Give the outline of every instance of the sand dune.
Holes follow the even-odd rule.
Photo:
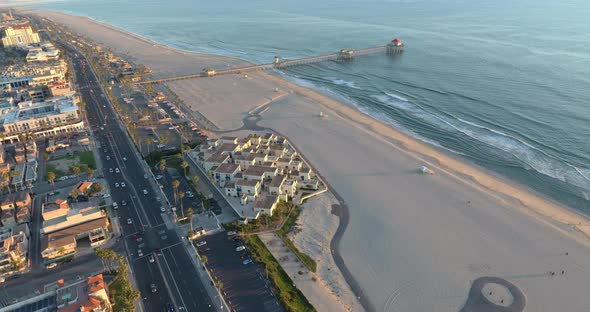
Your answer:
[[[349,209],[350,221],[340,246],[342,257],[362,289],[362,296],[371,302],[369,309],[383,311],[459,311],[465,302],[472,281],[483,276],[503,277],[518,286],[527,296],[527,311],[587,311],[590,307],[590,300],[586,295],[590,279],[590,250],[587,232],[590,228],[588,219],[569,209],[558,205],[435,148],[415,140],[343,104],[312,91],[292,84],[268,73],[258,73],[252,82],[238,81],[238,77],[176,83],[172,86],[187,103],[192,100],[193,109],[202,111],[222,128],[231,129],[240,125],[240,118],[272,94],[275,86],[290,94],[275,101],[262,114],[260,125],[269,127],[288,137],[342,198]],[[239,60],[177,51],[147,42],[85,18],[70,17],[62,13],[42,13],[120,51],[129,51],[137,61],[154,69],[157,75],[186,72],[194,69],[239,64]],[[425,164],[435,171],[434,175],[420,175],[417,168]],[[242,101],[239,93],[242,87],[248,89]],[[326,114],[322,119],[318,115],[320,110]]]

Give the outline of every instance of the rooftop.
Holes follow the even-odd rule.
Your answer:
[[[268,172],[276,172],[277,168],[275,167],[263,166],[259,166],[253,165],[248,167],[243,173],[244,175],[248,175],[261,176],[265,173]]]
[[[262,198],[256,201],[255,205],[254,206],[255,209],[271,209],[272,205],[276,202],[277,198],[277,195],[267,195]]]
[[[227,174],[234,173],[240,166],[236,164],[230,163],[224,163],[220,165],[214,170],[214,172],[219,173]]]
[[[280,186],[283,182],[285,179],[285,177],[284,176],[276,175],[278,176],[274,176],[271,181],[268,185],[270,187],[280,187]]]
[[[225,162],[229,157],[229,155],[223,154],[222,155],[221,151],[210,156],[206,161],[206,162],[221,163]]]
[[[236,181],[235,184],[237,186],[255,186],[261,182],[257,180],[238,180],[240,181]]]
[[[107,217],[103,217],[98,219],[87,222],[63,229],[43,236],[41,240],[41,250],[44,250],[48,248],[58,248],[75,242],[75,236],[79,234],[94,230],[108,225],[108,221]]]

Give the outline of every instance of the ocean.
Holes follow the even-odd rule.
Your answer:
[[[89,17],[112,24],[156,41],[180,49],[233,56],[255,62],[271,62],[275,54],[287,59],[335,52],[342,48],[354,49],[385,44],[396,36],[405,41],[406,49],[402,55],[395,57],[378,54],[360,57],[349,63],[329,62],[293,67],[281,73],[287,78],[337,98],[420,139],[442,148],[566,205],[590,213],[590,44],[590,2],[582,0],[429,0],[421,1],[371,0],[363,1],[341,0],[248,0],[166,0],[59,0],[36,3],[41,7]]]

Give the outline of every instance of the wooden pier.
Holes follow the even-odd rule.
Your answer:
[[[387,45],[361,49],[355,50],[342,49],[338,52],[330,54],[316,56],[289,60],[282,60],[277,56],[272,63],[252,65],[220,70],[206,68],[200,73],[143,81],[135,83],[141,85],[150,84],[155,84],[190,79],[211,77],[220,75],[235,74],[241,74],[249,72],[261,70],[280,69],[292,66],[328,61],[349,61],[358,56],[381,52],[385,52],[388,54],[400,54],[403,50],[403,45],[399,39],[396,39]]]

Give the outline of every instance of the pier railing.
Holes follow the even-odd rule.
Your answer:
[[[387,45],[354,50],[343,49],[339,52],[323,55],[287,60],[281,60],[277,57],[273,63],[251,65],[221,70],[207,69],[200,73],[165,78],[141,81],[136,84],[153,84],[169,82],[181,80],[210,77],[221,75],[234,74],[241,74],[253,71],[275,69],[280,69],[292,66],[328,61],[341,60],[350,60],[357,56],[386,51],[389,53],[391,48]],[[394,53],[398,53],[402,51],[402,47],[395,49]]]

